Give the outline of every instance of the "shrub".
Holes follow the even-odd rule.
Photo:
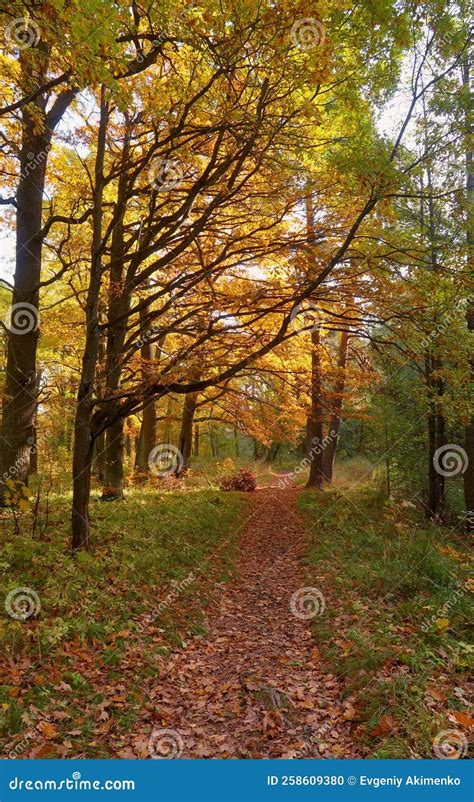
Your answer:
[[[244,468],[239,470],[236,474],[230,475],[224,475],[218,478],[218,483],[220,488],[225,491],[232,490],[237,490],[251,492],[256,489],[256,477],[253,471]]]

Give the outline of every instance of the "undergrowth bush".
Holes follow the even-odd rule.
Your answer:
[[[246,468],[242,468],[235,474],[225,475],[218,477],[218,483],[220,488],[225,491],[236,490],[251,492],[256,489],[256,477],[254,472]]]

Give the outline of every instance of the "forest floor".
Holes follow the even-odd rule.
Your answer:
[[[162,757],[228,758],[431,757],[440,737],[455,754],[466,754],[474,723],[470,709],[469,664],[473,649],[468,643],[470,577],[466,536],[454,529],[427,526],[411,502],[387,500],[373,481],[339,484],[323,493],[278,486],[274,475],[253,494],[186,487],[161,492],[153,487],[129,489],[124,503],[92,503],[93,552],[73,556],[68,549],[67,495],[51,498],[46,528],[31,532],[29,513],[23,513],[15,536],[7,513],[2,520],[0,563],[6,594],[14,587],[35,589],[42,604],[27,620],[16,620],[6,613],[0,624],[0,723],[4,734],[2,754],[25,757],[133,758]]]
[[[165,677],[149,678],[148,693],[154,704],[144,719],[137,721],[135,748],[140,749],[144,731],[154,726],[153,744],[157,754],[166,755],[169,749],[178,748],[184,758],[283,758],[358,757],[361,753],[351,732],[352,705],[350,699],[342,700],[343,685],[332,674],[321,669],[319,649],[315,646],[306,612],[300,602],[292,613],[290,606],[291,597],[306,585],[300,559],[307,546],[307,534],[303,520],[295,507],[296,493],[292,490],[261,489],[253,498],[240,545],[241,551],[236,580],[223,589],[208,612],[209,630],[206,636],[193,639],[188,648],[175,654],[168,663]]]

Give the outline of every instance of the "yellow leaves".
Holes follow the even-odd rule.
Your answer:
[[[438,630],[442,632],[446,631],[449,627],[450,626],[450,622],[449,618],[439,618],[435,620],[435,625]]]

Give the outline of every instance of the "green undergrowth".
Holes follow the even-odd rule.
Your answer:
[[[466,683],[473,649],[469,644],[468,622],[472,619],[472,581],[469,577],[467,536],[445,528],[426,525],[412,505],[389,503],[379,491],[370,486],[354,492],[302,492],[298,502],[311,534],[306,563],[311,584],[322,592],[326,602],[324,613],[313,618],[314,634],[327,669],[342,679],[355,707],[354,727],[369,756],[377,758],[433,757],[433,738],[444,729],[457,729],[463,737],[468,724]]]
[[[68,525],[70,498],[52,498],[47,531],[33,539],[29,526],[29,512],[22,515],[19,534],[13,535],[13,522],[5,511],[0,540],[2,607],[0,623],[1,657],[8,678],[0,686],[0,701],[5,739],[23,735],[25,728],[25,711],[54,711],[54,727],[60,730],[62,721],[75,734],[62,742],[71,743],[72,755],[108,756],[107,748],[94,736],[95,716],[107,698],[115,699],[102,716],[106,725],[113,714],[114,727],[119,731],[130,727],[144,701],[140,685],[161,671],[172,648],[184,645],[190,636],[205,633],[205,609],[216,583],[228,581],[233,575],[238,552],[239,523],[246,500],[244,494],[224,493],[211,489],[188,492],[160,492],[153,488],[129,490],[125,501],[108,503],[96,501],[91,503],[92,545],[90,553],[70,553]],[[41,609],[24,621],[12,619],[3,606],[9,592],[20,587],[32,588],[39,597]],[[84,716],[84,710],[96,711]]]

